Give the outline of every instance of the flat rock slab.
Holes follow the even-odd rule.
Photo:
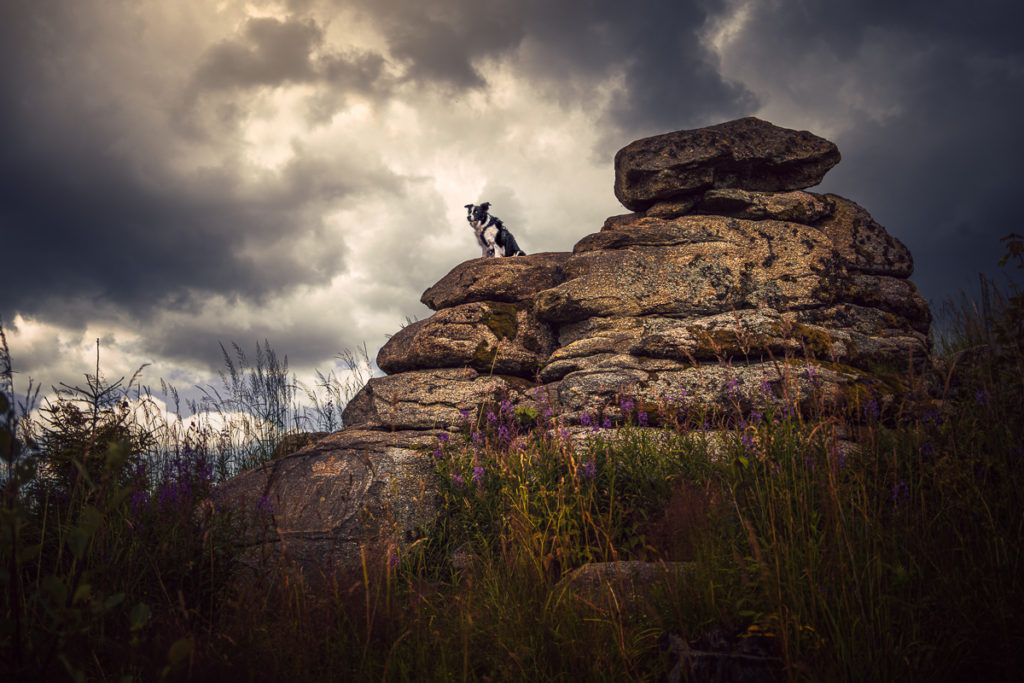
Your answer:
[[[514,375],[533,379],[557,344],[551,326],[537,320],[528,306],[490,301],[463,304],[444,309],[427,319],[410,324],[392,336],[379,352],[376,360],[378,367],[390,374],[416,370],[455,367],[469,367],[486,374]]]
[[[782,128],[752,116],[705,128],[680,131],[638,140],[620,150],[615,157],[615,196],[630,210],[641,211],[658,202],[677,201],[709,189],[734,188],[771,192],[803,189],[818,184],[829,169],[839,162],[840,154],[836,145],[811,133]]]
[[[807,407],[822,401],[825,405],[839,407],[870,395],[884,401],[896,391],[884,379],[862,370],[828,361],[800,360],[723,364],[686,362],[610,353],[562,361],[571,366],[558,382],[550,382],[559,411],[568,424],[579,424],[584,414],[618,420],[624,418],[621,402],[624,397],[634,401],[634,407],[645,411],[651,424],[656,424],[660,413],[670,414],[705,409],[733,414],[771,405],[778,409],[800,405]]]
[[[767,307],[786,310],[833,304],[845,284],[846,274],[829,239],[819,230],[801,224],[776,221],[753,221],[715,216],[686,216],[669,220],[638,216],[580,240],[565,267],[566,281],[535,296],[535,311],[540,319],[561,323],[572,322],[595,316],[665,315],[675,317],[705,316],[741,309]]]
[[[283,557],[313,572],[333,568],[351,568],[360,564],[361,548],[385,552],[406,546],[419,528],[435,519],[438,508],[434,471],[429,455],[421,451],[435,443],[438,432],[383,432],[344,430],[321,439],[301,450],[229,479],[216,487],[211,497],[216,504],[254,515],[269,532],[238,539],[251,550],[245,555],[250,564],[258,564],[261,557],[274,562]]]
[[[509,400],[514,406],[535,404],[528,394],[534,383],[522,378],[482,374],[470,368],[413,371],[382,377],[372,378],[349,402],[343,412],[342,419],[346,428],[385,430],[442,429],[465,432],[468,427],[465,413],[475,413],[480,406]]]
[[[424,292],[420,301],[433,310],[437,310],[470,302],[491,301],[515,303],[529,298],[537,292],[555,286],[564,279],[562,267],[570,255],[563,252],[546,252],[526,256],[503,258],[478,258],[461,263],[435,284]]]
[[[812,225],[834,213],[835,209],[834,202],[826,196],[800,191],[778,193],[756,192],[738,189],[707,190],[696,204],[693,212],[754,220],[770,219]],[[662,205],[656,205],[647,210],[646,215],[651,216]]]

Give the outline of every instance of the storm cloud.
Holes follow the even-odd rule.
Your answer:
[[[844,158],[820,186],[861,203],[915,254],[917,284],[934,305],[976,281],[978,271],[994,272],[1001,236],[1017,228],[1012,205],[1024,135],[1017,121],[1024,84],[1024,53],[1017,35],[1023,10],[1002,2],[826,2],[711,0],[691,3],[509,0],[338,0],[134,2],[39,0],[4,9],[0,29],[0,83],[6,103],[0,110],[0,210],[4,272],[0,311],[21,371],[46,383],[65,380],[100,337],[115,368],[150,361],[155,373],[201,383],[220,361],[219,343],[270,341],[300,369],[328,365],[339,351],[366,342],[371,353],[405,321],[430,314],[417,300],[423,290],[476,250],[461,215],[463,203],[489,199],[527,251],[566,250],[620,208],[612,195],[612,154],[635,138],[754,114],[786,127],[811,130],[838,142]]]

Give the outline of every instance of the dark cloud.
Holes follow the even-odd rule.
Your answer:
[[[293,161],[261,180],[240,182],[244,163],[223,139],[217,164],[189,173],[171,170],[165,159],[174,153],[173,142],[150,119],[135,120],[139,113],[118,91],[118,73],[93,74],[90,59],[77,64],[69,57],[101,27],[89,26],[87,16],[52,21],[43,2],[37,14],[27,9],[0,28],[7,59],[0,61],[0,86],[11,104],[0,109],[0,231],[3,237],[5,287],[0,288],[0,315],[9,320],[17,312],[80,326],[102,306],[112,305],[145,317],[170,308],[192,307],[211,292],[254,300],[299,285],[326,281],[343,268],[341,243],[315,250],[295,248],[303,237],[322,234],[325,208],[350,195],[392,191],[394,178],[373,157],[329,158],[314,150],[295,148]],[[319,34],[312,24],[249,23],[243,34],[256,46],[249,51],[227,47],[199,68],[209,83],[269,83],[274,79],[307,77],[312,68],[305,56]],[[324,78],[339,78],[347,72],[342,61],[332,58],[316,65]]]
[[[245,23],[241,36],[220,42],[206,51],[196,73],[196,83],[205,88],[243,87],[262,85],[278,85],[312,80],[317,72],[310,53],[323,42],[323,32],[315,22],[308,20],[280,21],[274,18],[252,18]]]
[[[844,83],[829,80],[829,74],[812,74],[811,54],[820,63],[836,63],[856,74],[859,88],[892,110],[877,116],[868,111],[844,111],[846,128],[836,138],[845,160],[826,177],[822,187],[857,200],[912,249],[916,264],[915,281],[934,306],[977,284],[977,272],[993,273],[1003,249],[998,239],[1012,230],[1022,232],[1015,205],[1024,129],[1019,124],[1019,112],[1024,104],[1024,45],[1018,35],[1024,10],[1019,4],[985,1],[966,7],[956,2],[855,2],[750,4],[753,12],[741,42],[749,60],[775,60],[772,68],[796,81],[813,78],[823,98],[834,96]],[[880,64],[869,57],[884,54]],[[807,100],[809,108],[821,105]]]
[[[313,19],[296,17],[283,20],[267,17],[248,19],[237,34],[210,47],[203,53],[190,85],[191,104],[200,93],[211,91],[281,86],[294,83],[326,83],[339,92],[353,92],[365,95],[386,93],[390,84],[384,73],[385,59],[381,54],[355,51],[341,53],[324,48],[324,28]]]
[[[616,137],[646,135],[743,115],[755,102],[741,87],[721,81],[701,40],[701,31],[718,7],[718,2],[666,3],[657,0],[570,0],[554,3],[538,0],[522,2],[464,0],[424,3],[413,0],[376,0],[363,6],[385,34],[392,54],[408,66],[408,78],[433,88],[439,84],[460,89],[484,87],[485,83],[476,66],[480,59],[513,56],[535,84],[543,85],[551,97],[568,106],[593,104],[595,86],[610,75],[622,73],[624,92],[612,107],[605,124],[614,128]]]

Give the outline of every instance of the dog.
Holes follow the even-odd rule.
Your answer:
[[[482,257],[497,257],[526,256],[525,252],[521,250],[514,237],[499,218],[489,214],[490,202],[484,202],[480,205],[466,204],[467,219],[482,249]]]

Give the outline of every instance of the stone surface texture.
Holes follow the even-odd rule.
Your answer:
[[[360,544],[407,544],[419,525],[430,520],[434,504],[429,449],[439,433],[465,431],[480,410],[507,400],[514,408],[551,409],[569,430],[595,419],[622,420],[621,400],[628,398],[654,425],[694,411],[748,412],[769,405],[792,408],[815,403],[857,409],[868,397],[892,406],[909,397],[908,370],[926,373],[931,358],[929,306],[909,279],[914,265],[908,249],[854,202],[837,195],[808,192],[840,158],[835,145],[810,133],[788,130],[752,117],[704,128],[634,141],[615,156],[615,194],[632,213],[611,217],[567,251],[498,259],[473,259],[460,264],[423,294],[422,301],[437,313],[398,331],[380,351],[376,362],[389,375],[369,380],[343,411],[345,429],[222,485],[217,495],[226,500],[273,499],[281,549],[302,561],[327,560],[343,566],[359,557]]]

